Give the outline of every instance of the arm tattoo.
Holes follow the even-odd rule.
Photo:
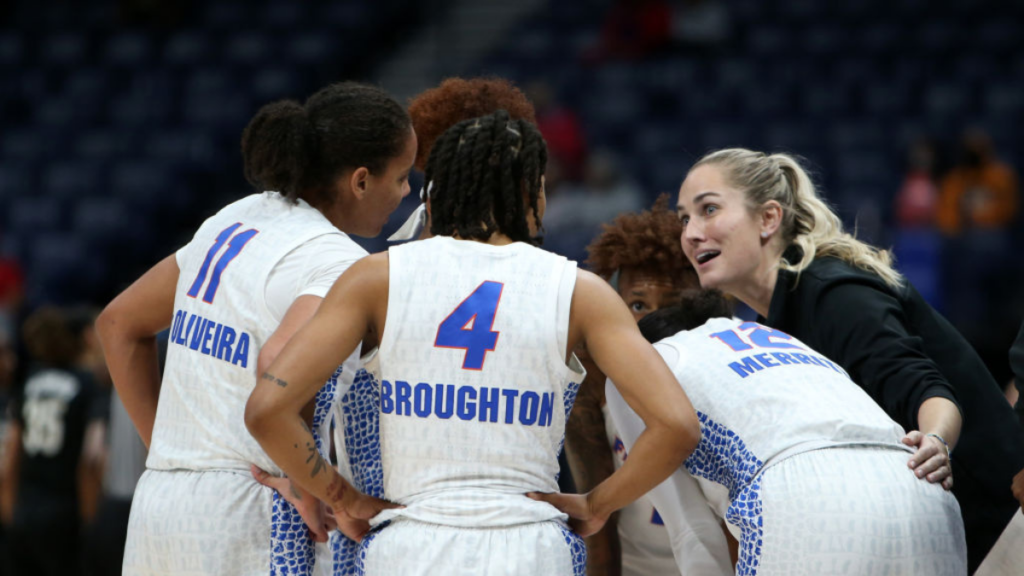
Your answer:
[[[288,386],[288,383],[284,380],[276,377],[268,372],[264,372],[261,379],[273,382],[279,386],[283,388]]]
[[[328,466],[323,457],[317,449],[314,444],[310,442],[306,442],[306,447],[308,456],[306,460],[306,464],[313,463],[313,468],[309,477],[316,477],[321,471],[326,470]],[[312,437],[312,433],[308,425],[304,422],[301,423],[303,427]]]
[[[289,488],[292,495],[297,501],[302,501],[302,497],[301,493],[297,490],[293,484],[289,483]]]

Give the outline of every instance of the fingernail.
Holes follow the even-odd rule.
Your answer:
[[[921,477],[923,476],[923,472],[919,470],[917,471],[915,471],[916,476],[920,478]]]
[[[912,460],[911,459],[908,463],[908,465],[911,469],[912,468],[916,467],[916,462]]]

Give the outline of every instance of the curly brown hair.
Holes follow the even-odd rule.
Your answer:
[[[696,274],[682,250],[680,242],[682,227],[676,214],[669,209],[669,199],[667,194],[662,194],[650,210],[619,215],[612,223],[604,224],[602,233],[593,240],[587,249],[589,255],[587,263],[593,272],[606,279],[610,279],[614,273],[624,268],[630,268],[653,271],[667,276],[676,282],[693,287],[700,286]]]
[[[534,108],[523,92],[507,80],[495,77],[466,79],[456,77],[444,80],[438,87],[425,91],[412,99],[408,108],[418,140],[418,146],[415,167],[421,171],[425,171],[430,152],[436,140],[447,130],[461,121],[489,115],[501,109],[506,110],[513,120],[524,120],[536,125],[536,116]]]

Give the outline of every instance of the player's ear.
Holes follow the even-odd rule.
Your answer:
[[[365,167],[360,167],[353,171],[349,179],[350,187],[357,200],[363,200],[367,192],[368,186],[369,170]]]

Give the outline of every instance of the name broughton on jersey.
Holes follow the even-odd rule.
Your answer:
[[[421,383],[413,385],[403,381],[390,382],[384,379],[381,383],[380,408],[382,414],[426,418],[433,415],[441,419],[449,419],[454,416],[462,420],[511,424],[517,422],[522,425],[551,427],[554,408],[554,392],[541,393],[493,387],[479,387]]]
[[[243,368],[247,367],[249,352],[250,334],[179,309],[174,315],[169,341],[201,353]]]

